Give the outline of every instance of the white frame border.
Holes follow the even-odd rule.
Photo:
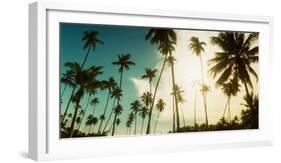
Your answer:
[[[80,155],[73,156],[46,154],[47,142],[46,144],[48,128],[47,125],[47,114],[46,109],[48,104],[46,103],[47,95],[47,58],[46,53],[47,49],[46,47],[47,41],[46,35],[47,31],[46,27],[47,17],[47,10],[59,10],[70,11],[91,12],[115,14],[124,14],[146,16],[173,17],[192,18],[204,20],[216,20],[261,23],[265,23],[269,25],[269,35],[270,39],[269,45],[270,45],[269,49],[272,61],[273,55],[272,49],[273,31],[273,17],[258,16],[238,15],[227,14],[207,13],[196,12],[174,11],[143,9],[123,8],[119,8],[107,6],[99,6],[82,3],[69,3],[47,2],[37,2],[30,4],[29,9],[29,157],[35,160],[39,160],[62,159],[71,158],[88,157]],[[272,144],[273,139],[269,136],[268,140],[253,142],[230,143],[228,144],[215,144],[207,146],[196,146],[182,147],[179,149],[172,148],[166,152],[172,151],[192,149],[193,150],[199,149],[220,148],[252,146],[268,145]],[[115,155],[113,154],[104,154],[107,155]]]

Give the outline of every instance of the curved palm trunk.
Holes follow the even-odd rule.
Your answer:
[[[231,114],[230,107],[231,101],[231,97],[229,98],[228,109],[228,118],[230,124],[231,122]]]
[[[89,55],[89,54],[91,47],[89,47],[85,57],[82,63],[81,68],[82,70],[86,62]]]
[[[228,106],[229,100],[229,96],[228,98],[224,109],[223,116],[221,117],[225,117],[225,114]]]
[[[176,93],[174,93],[175,104],[176,118],[176,131],[179,131],[180,126],[179,115],[178,103]],[[174,66],[173,62],[171,65],[172,79],[173,88],[173,92],[175,92],[175,85],[176,87],[175,81]],[[171,57],[171,54],[170,55]]]
[[[113,136],[114,136],[115,130],[115,125],[117,117],[117,114],[115,114],[114,121],[113,122],[112,135]],[[122,85],[123,75],[123,71],[122,69],[120,76],[120,88],[122,91]],[[120,100],[120,98],[118,98],[117,101],[117,106],[119,106]]]
[[[103,129],[102,133],[104,133],[108,125],[109,121],[110,121],[113,114],[114,109],[115,105],[116,98],[114,98],[112,109],[109,116],[107,121]]]
[[[205,118],[206,128],[208,128],[208,118],[207,107],[206,94],[207,93],[203,92],[204,107],[205,114]],[[201,71],[202,83],[205,84],[204,82],[204,78],[203,67],[202,59],[201,55],[198,56],[200,57]]]
[[[166,55],[164,61],[164,62],[162,66],[160,74],[158,79],[156,85],[154,92],[151,106],[149,110],[148,122],[147,127],[146,134],[149,134],[150,132],[150,126],[151,118],[152,114],[155,101],[156,95],[158,88],[162,75],[164,69],[166,64],[168,55]]]
[[[154,128],[154,135],[156,133],[156,129],[158,121],[160,115],[160,111],[159,110],[157,117]]]
[[[103,114],[105,116],[107,109],[110,97],[110,91],[108,91],[108,94],[105,108]],[[102,127],[102,126],[104,119],[102,119],[99,126],[98,130],[98,134],[99,133]]]
[[[137,123],[137,111],[135,111],[135,124],[134,135],[136,135]]]
[[[78,130],[80,130],[81,124],[82,124],[87,111],[90,100],[91,95],[90,93],[87,100],[87,104],[86,105],[84,114],[82,116],[81,121],[79,125]]]

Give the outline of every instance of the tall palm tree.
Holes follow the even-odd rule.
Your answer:
[[[148,114],[148,108],[145,106],[144,106],[140,109],[139,114],[142,119],[141,131],[141,135],[142,134],[144,122],[145,119]]]
[[[157,69],[153,69],[145,68],[145,73],[146,74],[142,75],[142,79],[148,79],[149,83],[150,91],[151,94],[152,92],[152,83],[153,79],[156,75]]]
[[[85,57],[80,67],[80,68],[82,71],[89,55],[91,49],[92,49],[94,53],[97,45],[98,44],[104,45],[102,44],[104,44],[103,41],[102,41],[97,38],[98,34],[98,32],[93,30],[91,31],[86,31],[83,33],[82,40],[84,43],[83,50],[88,49]],[[69,107],[71,102],[71,98],[72,98],[76,90],[77,85],[72,85],[73,87],[70,97],[66,106],[65,112],[64,114],[61,122],[63,122],[64,119],[66,114],[67,114],[68,110]],[[74,70],[74,77],[76,72]]]
[[[154,128],[154,134],[156,131],[156,129],[158,121],[160,114],[164,109],[166,104],[162,99],[159,99],[156,105],[156,107],[158,111],[158,113]]]
[[[200,58],[201,72],[201,77],[202,85],[205,85],[204,78],[203,65],[202,58],[202,54],[205,52],[204,47],[205,45],[206,47],[206,43],[204,42],[200,42],[199,38],[197,37],[191,37],[190,42],[188,46],[192,51],[192,53],[193,53]],[[206,127],[208,127],[208,118],[207,107],[207,103],[206,99],[207,93],[206,95],[204,91],[202,94],[203,98],[204,106],[205,115],[205,119]]]
[[[149,92],[144,92],[142,96],[141,95],[141,99],[147,108],[148,107],[151,105],[152,101],[152,94]]]
[[[114,118],[112,132],[112,136],[114,136],[115,128],[116,120],[119,115],[122,114],[123,108],[120,104],[116,106],[114,110],[115,115]]]
[[[145,37],[146,40],[150,40],[151,45],[152,44],[156,44],[158,47],[159,52],[164,56],[164,59],[162,67],[157,81],[153,95],[153,98],[151,106],[149,110],[148,121],[147,127],[146,134],[149,134],[150,132],[150,126],[151,118],[153,110],[155,100],[157,92],[162,75],[163,72],[167,61],[168,55],[170,52],[171,54],[174,49],[174,45],[176,44],[177,36],[176,38],[176,34],[173,29],[157,28],[153,28],[149,30]]]
[[[173,95],[173,99],[174,103],[176,116],[175,115],[176,125],[176,131],[178,131],[180,127],[180,121],[179,114],[178,103],[179,103],[178,99],[176,91],[177,93],[177,86],[175,82],[174,66],[174,65],[176,61],[176,60],[172,55],[172,53],[169,53],[168,62],[171,68],[172,80],[172,92],[176,92],[171,95]]]
[[[78,74],[75,78],[76,79],[75,81],[79,87],[78,91],[77,91],[73,97],[73,101],[75,102],[75,109],[70,128],[69,137],[72,137],[73,135],[74,128],[76,117],[77,119],[77,113],[80,106],[80,101],[84,94],[84,91],[88,89],[90,87],[92,87],[92,84],[97,82],[96,78],[104,72],[101,71],[103,67],[101,66],[91,66],[91,67],[85,70],[80,70]]]
[[[109,116],[108,117],[107,121],[102,131],[102,133],[104,133],[107,127],[109,122],[111,119],[112,115],[114,111],[116,99],[119,100],[120,100],[120,99],[122,96],[122,90],[117,86],[115,87],[114,87],[111,94],[111,98],[112,98],[114,99],[112,105],[112,109]]]
[[[223,51],[215,53],[215,57],[209,60],[211,67],[209,70],[210,74],[215,78],[217,77],[216,85],[219,86],[231,79],[237,78],[244,86],[246,91],[247,96],[250,96],[249,87],[253,89],[252,81],[251,80],[250,75],[253,75],[258,81],[258,76],[254,69],[250,66],[254,63],[257,63],[259,59],[258,54],[259,48],[256,42],[258,39],[258,33],[252,33],[248,34],[240,32],[221,32],[217,36],[211,37],[211,45],[216,45]]]
[[[231,115],[230,106],[231,98],[232,96],[236,96],[237,94],[240,90],[239,88],[240,86],[237,79],[231,79],[229,82],[222,84],[221,88],[223,92],[227,97],[228,98],[227,100],[223,114],[222,118],[223,117],[225,117],[226,109],[228,113],[227,119],[230,123],[231,121]]]
[[[141,103],[137,100],[136,100],[132,103],[131,104],[131,108],[130,108],[134,114],[135,120],[135,126],[134,133],[136,136],[137,122],[137,113],[138,113],[141,106]]]
[[[206,101],[205,103],[204,101],[204,106],[205,110],[205,119],[206,125],[205,123],[207,130],[208,128],[208,113],[206,108],[207,108],[206,104],[207,105],[207,100],[206,94],[210,91],[210,86],[209,86],[205,84],[200,84],[200,88],[201,86],[200,91],[201,93],[204,98],[204,100],[205,102]]]
[[[100,123],[98,130],[98,133],[100,133],[102,127],[103,121],[104,121],[106,117],[105,117],[107,110],[110,98],[110,96],[112,92],[113,88],[117,86],[117,84],[114,78],[112,77],[111,76],[108,80],[104,81],[103,82],[103,88],[108,90],[108,93],[105,107],[102,116],[101,114],[102,119],[99,120],[101,120]]]
[[[126,55],[120,54],[122,55],[118,55],[118,60],[111,63],[114,65],[120,66],[119,67],[120,79],[119,86],[119,87],[122,91],[122,83],[124,70],[129,70],[130,68],[130,66],[134,66],[135,64],[134,62],[129,59],[131,59],[131,55],[129,54],[124,54]],[[115,130],[115,123],[117,116],[115,113],[115,118],[113,119],[115,119],[113,124],[112,135],[113,137]],[[117,106],[120,105],[120,99],[118,99],[117,102]]]

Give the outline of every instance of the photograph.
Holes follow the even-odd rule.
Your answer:
[[[135,136],[188,133],[193,132],[208,132],[250,129],[259,129],[259,32],[218,30],[138,26],[113,25],[105,24],[88,24],[60,22],[59,27],[59,81],[60,92],[56,98],[60,99],[59,124],[60,138],[69,138],[127,136]]]

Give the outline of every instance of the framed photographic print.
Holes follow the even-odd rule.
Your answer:
[[[268,145],[272,143],[272,120],[273,108],[269,102],[271,88],[267,87],[270,77],[269,70],[272,66],[272,18],[261,16],[249,16],[222,14],[196,13],[180,11],[165,11],[142,9],[124,9],[83,4],[37,2],[30,5],[29,14],[30,22],[29,41],[30,45],[29,70],[30,74],[29,83],[30,92],[29,111],[29,152],[30,158],[37,160],[62,159],[105,156],[138,153],[165,152],[181,150],[225,147],[234,147]]]

